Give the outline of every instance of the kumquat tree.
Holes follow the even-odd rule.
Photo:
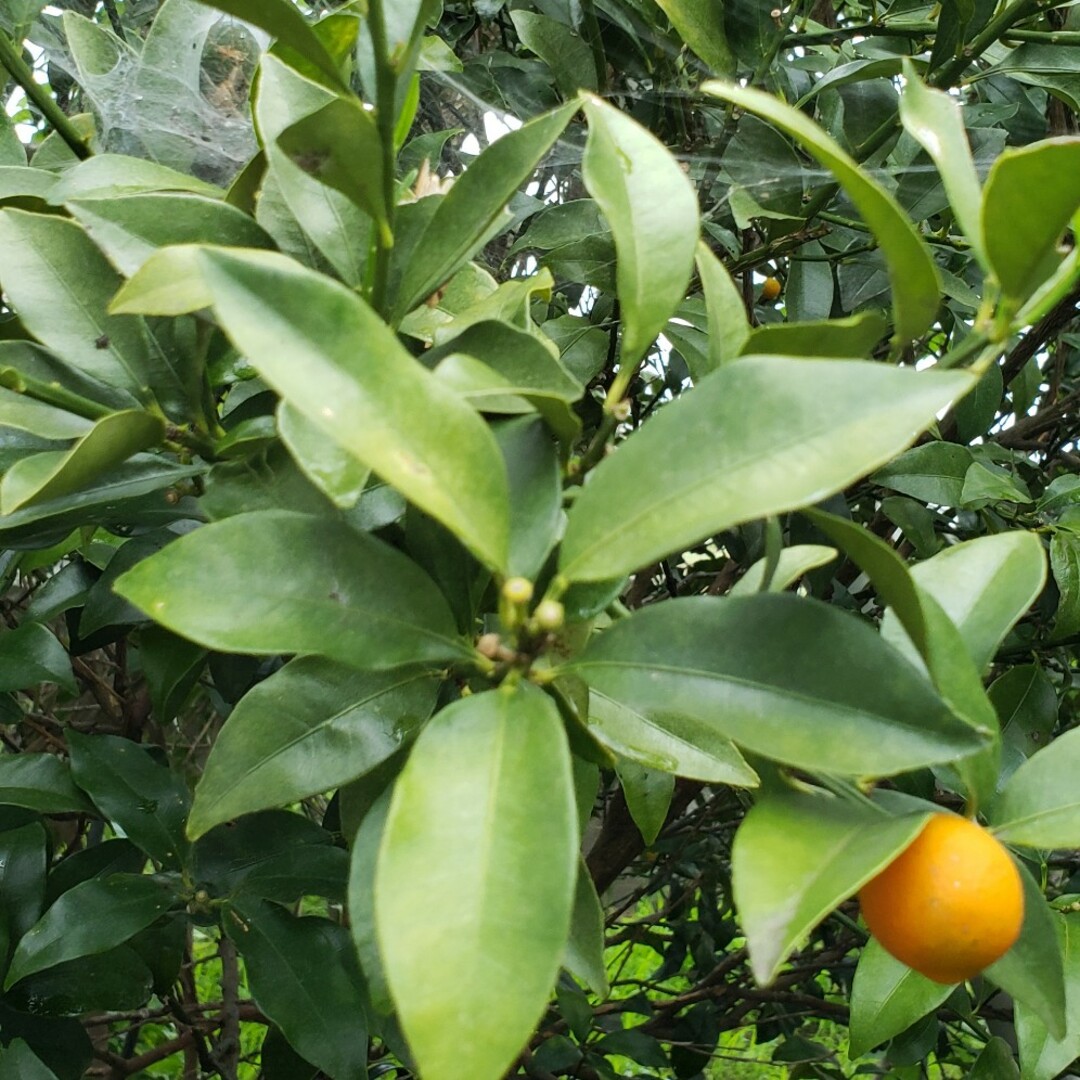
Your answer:
[[[1080,1072],[1080,3],[1048,0],[0,0],[0,1080],[353,1080],[950,1078],[1047,1080]]]

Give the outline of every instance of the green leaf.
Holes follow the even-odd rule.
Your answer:
[[[154,759],[146,749],[128,739],[103,734],[87,735],[69,730],[67,736],[73,778],[107,819],[120,827],[128,837],[154,859],[167,866],[177,868],[183,863],[187,848],[183,830],[190,801],[187,785],[182,777]]]
[[[255,120],[263,139],[268,169],[256,212],[260,224],[275,236],[281,249],[301,257],[301,248],[314,265],[324,258],[348,286],[357,286],[365,281],[371,218],[345,194],[320,182],[293,163],[276,141],[284,131],[337,98],[322,85],[307,78],[271,53],[262,58],[254,103]],[[308,241],[317,249],[311,253]]]
[[[609,989],[606,969],[604,964],[605,932],[604,911],[584,859],[580,860],[568,941],[562,963],[568,971],[587,985],[600,997],[607,996]]]
[[[10,209],[0,211],[0,244],[5,250],[3,288],[25,326],[43,343],[75,368],[105,383],[114,385],[145,403],[155,398],[166,408],[184,418],[186,393],[179,374],[171,368],[140,318],[107,314],[109,303],[122,281],[80,226],[61,217],[30,214]]]
[[[116,154],[98,154],[74,165],[62,173],[51,193],[51,201],[58,205],[83,199],[114,199],[131,194],[167,191],[188,192],[212,199],[220,199],[223,193],[220,188],[191,176],[146,159]]]
[[[567,99],[574,97],[580,89],[596,91],[598,87],[596,68],[591,48],[571,27],[549,16],[519,10],[510,13],[514,28],[524,47],[537,54],[548,66],[563,97]]]
[[[907,1029],[919,1019],[937,1009],[953,992],[953,987],[938,983],[913,970],[891,956],[874,938],[870,938],[862,950],[856,967],[851,993],[850,1052],[851,1058],[858,1058]]]
[[[197,787],[187,833],[194,839],[218,824],[253,811],[286,804],[339,787],[377,767],[408,741],[433,710],[440,681],[429,672],[403,668],[387,673],[360,672],[328,660],[304,657],[294,660],[249,691],[236,706],[218,736]]]
[[[708,312],[709,371],[719,368],[739,355],[751,331],[743,298],[727,270],[708,245],[699,240],[696,251],[696,264]]]
[[[42,682],[54,683],[73,695],[78,692],[68,652],[45,626],[35,622],[25,622],[15,629],[0,633],[0,692],[25,689]]]
[[[1080,803],[1075,782],[1076,769],[1080,762],[1080,729],[1072,729],[1054,739],[1050,744],[1023,763],[1011,777],[991,809],[990,819],[995,833],[1003,842],[1041,848],[1070,848],[1080,846]]]
[[[1016,1062],[1012,1048],[1006,1040],[999,1036],[994,1036],[985,1046],[976,1059],[968,1076],[968,1080],[1021,1080],[1021,1074]]]
[[[0,967],[6,967],[9,940],[13,942],[23,937],[40,918],[45,903],[47,855],[47,835],[41,823],[32,822],[24,826],[0,830],[0,919],[3,925],[3,962]]]
[[[574,101],[553,112],[542,116],[503,136],[481,153],[455,182],[449,193],[443,198],[415,247],[406,267],[394,307],[393,322],[397,322],[449,280],[500,227],[512,220],[506,206],[511,197],[526,183],[580,106]]]
[[[349,86],[343,82],[336,63],[322,42],[295,6],[287,0],[198,0],[201,2],[259,27],[298,53],[313,64],[328,77],[330,83],[349,93]]]
[[[896,343],[903,343],[920,336],[934,321],[940,302],[940,283],[936,266],[920,236],[891,194],[869,175],[828,135],[804,114],[763,91],[716,82],[706,82],[701,89],[767,119],[798,140],[835,176],[872,231],[888,263],[895,313]]]
[[[1054,1038],[1064,1038],[1066,1034],[1066,1008],[1063,957],[1058,938],[1058,914],[1048,906],[1040,888],[1024,864],[1017,863],[1024,887],[1024,918],[1019,939],[1005,955],[985,970],[985,976],[1012,997],[1017,1005],[1031,1009],[1047,1027]]]
[[[951,507],[960,507],[962,500],[964,479],[973,462],[971,451],[967,447],[937,441],[914,447],[872,475],[871,480],[879,485],[911,496],[921,501]]]
[[[25,977],[66,961],[107,951],[127,941],[155,921],[173,905],[177,898],[172,886],[153,877],[141,875],[116,874],[106,878],[93,878],[74,887],[57,899],[32,929],[18,942],[4,986],[6,990]]]
[[[544,424],[537,417],[522,417],[496,425],[494,433],[502,451],[508,475],[510,494],[510,551],[508,568],[509,574],[535,580],[555,544],[563,518],[561,473],[556,445]]]
[[[666,819],[674,792],[675,780],[673,774],[650,769],[626,758],[616,761],[616,770],[628,809],[646,845],[650,845],[656,840]]]
[[[0,754],[0,804],[26,807],[44,814],[93,813],[93,808],[81,791],[75,786],[68,764],[60,758],[45,753]]]
[[[836,549],[824,545],[806,544],[784,548],[780,553],[767,592],[781,592],[796,582],[809,571],[826,565],[835,560],[838,554]],[[729,591],[728,596],[752,595],[762,589],[767,560],[763,558],[754,563]]]
[[[21,390],[0,389],[0,425],[33,434],[45,439],[65,440],[78,438],[84,435],[94,425],[91,420],[30,397]],[[8,378],[17,387],[26,385],[26,378],[12,369],[0,373],[0,379]]]
[[[386,668],[403,664],[471,657],[471,651],[457,636],[451,612],[429,578],[403,555],[381,541],[334,520],[282,511],[262,511],[243,514],[197,529],[136,566],[116,581],[115,591],[173,631],[216,650],[254,654],[293,653],[322,655],[357,668]]]
[[[559,714],[550,699],[528,684],[469,696],[437,714],[423,730],[395,786],[378,861],[375,886],[376,926],[387,975],[409,1045],[426,1080],[499,1080],[515,1058],[541,1016],[551,992],[569,932],[578,865],[578,831],[569,751]]]
[[[1068,637],[1080,630],[1080,538],[1069,532],[1062,530],[1053,532],[1050,542],[1050,556],[1053,575],[1059,596],[1054,625],[1054,638],[1059,639]]]
[[[560,570],[570,580],[601,580],[627,573],[736,524],[810,504],[842,489],[903,449],[937,414],[971,385],[971,376],[961,372],[919,373],[868,362],[757,357],[731,364],[703,379],[697,387],[666,407],[597,467],[569,512]]]
[[[567,669],[588,681],[594,694],[638,715],[643,731],[655,726],[697,750],[722,737],[763,756],[805,768],[846,775],[886,775],[970,754],[985,746],[985,735],[955,717],[929,685],[865,623],[832,606],[786,593],[724,599],[686,598],[644,608],[598,635]],[[672,759],[652,766],[677,772],[680,763],[672,750]],[[592,706],[590,718],[602,738],[604,721]],[[852,655],[861,658],[857,671],[850,663]]]
[[[358,502],[370,477],[370,470],[325,433],[323,429],[285,401],[281,401],[277,413],[277,428],[282,441],[306,477],[340,508],[351,508]]]
[[[0,202],[30,198],[48,200],[57,181],[54,175],[41,169],[28,167],[23,163],[13,164],[0,164]],[[3,134],[3,121],[0,119],[0,140]],[[20,148],[25,163],[25,152]]]
[[[843,318],[791,323],[765,324],[753,330],[741,348],[741,355],[768,354],[813,357],[866,357],[885,334],[887,325],[883,316],[877,311],[865,311]]]
[[[223,328],[272,386],[300,412],[452,532],[489,567],[504,571],[507,557],[508,511],[505,471],[494,438],[475,412],[410,356],[387,325],[354,292],[279,255],[253,252],[241,254],[225,249],[203,249],[200,259]]]
[[[326,104],[285,129],[277,138],[277,144],[298,168],[347,196],[385,229],[388,229],[388,210],[385,199],[380,137],[374,118],[355,97],[334,97]]]
[[[0,1069],[7,1075],[20,1080],[57,1080],[56,1074],[43,1064],[26,1043],[20,1039],[15,1039],[4,1049],[0,1051]]]
[[[728,45],[724,24],[724,8],[711,0],[657,0],[657,4],[665,13],[683,40],[697,55],[715,75],[734,76],[736,68],[736,60]]]
[[[362,1001],[362,990],[349,935],[344,927],[320,917],[295,918],[276,904],[247,901],[230,905],[224,920],[225,929],[243,956],[252,994],[263,1013],[274,1022],[299,1054],[336,1079],[359,1077],[366,1071],[368,1039]]]
[[[957,544],[911,567],[911,574],[917,585],[935,599],[956,626],[979,672],[991,662],[1001,641],[1042,591],[1046,577],[1046,558],[1041,542],[1035,534],[1018,529]],[[901,628],[887,615],[882,626],[882,635],[902,651],[911,652],[910,644]]]
[[[0,482],[0,512],[9,514],[25,506],[43,503],[84,489],[99,477],[140,451],[159,444],[166,434],[163,418],[138,410],[130,410],[108,416],[100,420],[68,450],[43,452],[23,458],[8,469]]]
[[[1059,1038],[1054,1037],[1038,1014],[1023,1001],[1017,1001],[1015,1009],[1016,1031],[1023,1077],[1027,1080],[1053,1080],[1080,1055],[1080,917],[1071,914],[1054,916],[1054,922],[1064,967],[1066,1024],[1065,1033]]]
[[[760,985],[769,984],[788,954],[822,918],[884,868],[921,831],[929,813],[890,817],[869,803],[845,802],[832,796],[789,791],[765,797],[751,809],[737,831],[732,850],[734,900],[748,944],[753,975]]]
[[[904,69],[905,84],[900,99],[900,118],[905,129],[928,153],[940,173],[955,216],[981,265],[988,269],[987,259],[983,247],[979,213],[982,201],[982,193],[967,137],[959,100],[942,91],[927,87],[920,80],[911,61],[905,58]]]
[[[152,192],[115,197],[75,199],[66,205],[69,210],[120,273],[130,278],[157,249],[170,245],[208,243],[230,246],[270,248],[274,243],[264,230],[246,214],[222,201],[197,194],[162,192]]]
[[[1043,140],[1030,146],[1006,148],[995,162],[987,178],[982,208],[982,226],[986,253],[1004,293],[1016,303],[1026,299],[1055,269],[1063,256],[1055,248],[1070,219],[1080,207],[1080,139],[1063,137]]]
[[[625,370],[639,363],[683,298],[692,272],[699,231],[698,203],[694,189],[672,155],[648,130],[600,98],[586,97],[584,105],[590,128],[582,165],[586,187],[599,206],[614,235],[617,255],[617,290],[621,306],[622,336],[620,363]]]

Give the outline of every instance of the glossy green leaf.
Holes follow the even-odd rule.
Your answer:
[[[971,451],[966,447],[944,442],[932,441],[913,448],[872,475],[873,482],[889,489],[901,492],[921,501],[951,507],[960,507],[962,500],[964,479],[973,462]]]
[[[151,876],[117,874],[106,878],[93,878],[72,888],[53,903],[34,927],[18,942],[4,986],[6,990],[27,976],[72,959],[104,952],[127,941],[155,921],[173,905],[177,898],[172,886]]]
[[[174,487],[205,471],[204,466],[180,466],[154,455],[138,455],[96,480],[90,487],[42,504],[27,506],[9,515],[0,516],[0,538],[11,547],[41,547],[43,543],[57,542],[78,527],[89,524],[126,524],[129,528],[132,522],[166,524],[187,515],[165,494],[176,495]]]
[[[541,58],[550,68],[556,84],[564,98],[571,98],[581,89],[596,91],[598,87],[596,68],[591,48],[585,40],[568,25],[548,16],[518,9],[510,14],[514,27],[522,44]]]
[[[299,467],[313,484],[341,508],[352,508],[359,500],[370,477],[370,470],[336,442],[316,423],[283,400],[279,405],[277,413],[277,426],[280,437]]]
[[[1054,637],[1058,639],[1068,637],[1080,630],[1080,537],[1063,530],[1053,533],[1050,543],[1050,558],[1054,581],[1058,590],[1059,598],[1054,627]]]
[[[886,332],[887,325],[883,316],[877,311],[867,311],[843,318],[802,322],[767,324],[754,328],[740,350],[742,355],[769,354],[814,357],[867,357]]]
[[[36,622],[23,622],[18,628],[0,633],[0,692],[27,689],[41,682],[55,683],[73,695],[78,690],[67,651],[46,627]]]
[[[760,357],[726,366],[661,411],[596,468],[571,509],[561,555],[561,572],[572,580],[599,580],[627,573],[733,525],[819,501],[893,457],[945,407],[971,385],[971,376],[961,372],[919,373],[874,363]],[[707,444],[709,456],[698,452]]]
[[[255,120],[262,135],[268,168],[267,178],[262,187],[257,212],[259,223],[275,236],[281,249],[298,256],[288,232],[296,231],[297,246],[305,249],[310,242],[348,286],[357,286],[364,281],[368,256],[370,218],[350,197],[312,177],[292,161],[276,141],[286,129],[323,108],[336,97],[322,85],[307,78],[271,53],[263,57],[254,103]]]
[[[47,855],[47,835],[41,823],[33,821],[29,824],[0,831],[0,917],[3,923],[4,957],[0,967],[5,967],[8,957],[8,941],[13,944],[30,930],[39,919],[45,904]]]
[[[265,1015],[275,1023],[299,1054],[335,1078],[361,1077],[366,1070],[368,1039],[362,1001],[362,990],[347,929],[322,917],[295,918],[276,904],[245,901],[232,905],[223,919],[226,931],[243,956],[252,995]]]
[[[1024,887],[1024,917],[1019,939],[1005,955],[985,970],[985,976],[1011,996],[1016,1003],[1030,1009],[1046,1025],[1053,1037],[1062,1039],[1066,1034],[1066,1006],[1063,955],[1059,944],[1057,922],[1059,916],[1047,904],[1040,887],[1024,864],[1019,863],[1018,867]]]
[[[929,154],[940,174],[956,219],[982,265],[986,268],[987,264],[982,242],[982,228],[979,214],[982,201],[982,193],[968,141],[959,100],[940,90],[932,89],[921,82],[911,61],[905,61],[904,73],[905,83],[900,99],[900,117],[905,129]]]
[[[186,394],[180,375],[172,369],[140,318],[107,314],[109,303],[122,281],[80,226],[66,219],[8,209],[0,212],[0,243],[5,249],[3,288],[27,328],[44,344],[76,368],[108,384],[113,384],[145,403],[156,397],[163,406],[182,415]]]
[[[35,399],[17,390],[0,389],[0,426],[12,428],[39,436],[44,439],[74,439],[83,436],[94,425],[91,420]],[[13,371],[10,378],[17,388],[20,384]],[[0,373],[0,380],[6,376]]]
[[[1080,1055],[1080,918],[1075,914],[1057,915],[1053,917],[1064,968],[1065,991],[1066,1033],[1057,1039],[1050,1033],[1040,1016],[1022,1000],[1016,1003],[1015,1016],[1016,1030],[1023,1080],[1053,1080]]]
[[[43,452],[26,457],[11,466],[0,481],[0,511],[8,515],[24,506],[43,503],[82,490],[95,480],[139,451],[155,446],[165,437],[165,424],[161,417],[137,410],[113,414],[100,420],[68,450]]]
[[[711,70],[712,74],[732,76],[735,72],[736,60],[728,45],[724,25],[724,9],[710,0],[657,0],[657,4],[665,13],[683,40]]]
[[[218,736],[197,787],[187,834],[196,838],[218,824],[252,811],[287,804],[340,786],[368,772],[395,753],[415,733],[434,708],[439,681],[428,672],[402,668],[386,673],[359,672],[331,661],[312,657],[294,660],[249,691],[236,706]]]
[[[348,92],[348,86],[343,82],[336,63],[324,45],[295,6],[287,0],[198,0],[201,2],[259,27],[298,53],[317,67],[335,85]]]
[[[920,832],[929,814],[889,816],[869,804],[842,801],[832,796],[790,792],[765,797],[749,812],[736,833],[732,851],[734,898],[740,922],[747,939],[754,977],[761,986],[770,982],[788,954],[822,918],[879,872]]]
[[[687,598],[647,607],[598,635],[568,669],[588,681],[594,694],[640,716],[647,724],[680,736],[693,748],[709,733],[769,758],[806,768],[847,775],[885,775],[971,754],[985,745],[986,736],[957,718],[920,675],[863,622],[831,606],[787,593],[723,599]],[[657,767],[678,771],[675,758]],[[850,656],[860,656],[859,669],[852,669]]]
[[[809,571],[826,565],[835,560],[838,554],[836,549],[824,545],[806,544],[784,548],[780,553],[767,591],[776,592],[783,591],[802,577]],[[729,591],[728,596],[751,595],[761,590],[767,561],[762,559],[754,563]]]
[[[498,424],[493,431],[503,453],[508,476],[511,498],[509,574],[535,580],[555,543],[563,520],[561,473],[556,445],[545,425],[537,417],[523,417]]]
[[[547,696],[527,685],[473,695],[444,709],[424,728],[395,786],[378,861],[375,888],[376,926],[387,975],[409,1045],[426,1080],[499,1080],[516,1057],[546,1006],[567,941],[578,869],[578,833],[569,751],[558,711]]]
[[[183,863],[187,847],[183,831],[190,800],[186,783],[180,775],[154,759],[146,749],[128,739],[104,734],[87,735],[69,731],[67,735],[73,778],[107,819],[119,826],[128,837],[154,859],[166,866],[177,868]]]
[[[148,257],[130,279],[119,288],[108,307],[113,314],[180,315],[210,307],[213,296],[201,273],[200,253],[201,247],[194,245],[179,245],[160,250]]]
[[[370,1002],[377,1013],[387,1017],[395,1011],[387,982],[375,924],[375,872],[393,788],[392,784],[373,798],[360,817],[351,846],[351,865],[348,890],[348,905],[351,935],[365,980]]]
[[[65,761],[51,753],[25,753],[0,755],[0,804],[26,807],[45,814],[93,813],[93,807],[72,780],[71,770]]]
[[[1076,770],[1080,763],[1080,729],[1072,729],[1054,739],[1050,744],[1023,763],[1012,776],[991,809],[991,822],[995,833],[1003,842],[1041,848],[1071,848],[1080,846],[1080,801],[1075,782]]]
[[[743,298],[727,270],[708,245],[699,240],[696,252],[696,265],[707,307],[708,317],[710,370],[715,370],[739,355],[751,330]]]
[[[585,184],[611,228],[617,251],[617,290],[621,306],[622,334],[620,362],[626,369],[639,363],[683,298],[693,269],[699,229],[698,203],[694,190],[676,160],[648,130],[600,98],[586,97],[585,110],[589,123],[589,134],[582,166]]]
[[[892,956],[872,937],[863,948],[856,967],[851,992],[850,1053],[852,1057],[860,1057],[904,1031],[921,1018],[939,1007],[953,993],[953,987],[936,982],[913,970]]]
[[[1052,273],[1063,256],[1055,248],[1070,220],[1080,207],[1080,140],[1074,136],[1043,140],[1030,146],[1007,148],[994,163],[986,182],[982,211],[982,226],[986,253],[1005,294],[1015,302],[1022,301]]]
[[[512,220],[506,206],[512,196],[523,186],[560,136],[579,105],[576,101],[553,112],[540,117],[505,135],[486,149],[455,182],[449,193],[442,199],[408,261],[394,306],[395,323],[449,280],[500,226]]]
[[[204,249],[200,262],[213,293],[214,307],[227,333],[267,380],[291,405],[461,539],[483,562],[497,570],[505,569],[508,529],[506,478],[496,443],[480,417],[454,394],[446,390],[407,352],[387,325],[354,292],[279,255],[253,252],[240,254],[224,249]]]
[[[150,192],[117,197],[76,199],[66,204],[69,210],[120,273],[130,278],[157,249],[170,245],[212,243],[228,246],[270,248],[273,240],[248,215],[220,200],[192,193]]]
[[[614,754],[648,768],[709,782],[751,787],[757,784],[757,775],[744,759],[726,731],[697,716],[642,707],[629,693],[609,694],[594,688],[589,696],[588,718],[589,732],[601,745]],[[605,685],[604,680],[587,667],[580,675],[599,686]]]
[[[381,146],[378,129],[371,113],[354,97],[334,97],[323,106],[285,129],[277,138],[277,144],[295,165],[321,182],[343,193],[386,229],[388,223],[384,189]]]
[[[18,1007],[47,1016],[78,1016],[98,1010],[121,1011],[137,1009],[147,1004],[153,992],[153,975],[146,963],[134,949],[125,944],[108,951],[71,960],[25,978],[9,992],[9,1000]]]
[[[989,664],[1004,637],[1040,593],[1046,581],[1046,557],[1041,543],[1035,534],[1018,529],[957,544],[913,566],[911,572],[915,583],[936,600],[956,626],[979,672]],[[887,616],[882,627],[882,635],[903,650],[905,644],[903,631]]]
[[[472,652],[457,638],[452,615],[431,580],[408,559],[385,543],[335,520],[281,511],[262,511],[235,516],[194,531],[133,568],[116,582],[115,590],[166,627],[209,648],[252,654],[294,653],[322,655],[357,668],[386,668],[403,664],[466,658]]]
[[[921,335],[934,321],[940,302],[939,274],[928,250],[910,221],[890,193],[867,173],[827,134],[803,113],[773,96],[762,91],[718,82],[707,82],[702,89],[768,120],[798,140],[835,176],[874,234],[888,263],[893,299],[897,342],[905,342]]]

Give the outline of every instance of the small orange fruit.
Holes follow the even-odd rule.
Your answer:
[[[782,291],[780,280],[773,276],[769,276],[765,280],[762,286],[761,295],[761,299],[766,302],[771,302],[777,299]]]
[[[860,906],[867,926],[882,946],[897,959],[936,982],[950,984],[966,981],[1002,956],[1019,937],[1024,911],[1023,887],[1020,876],[1007,850],[987,831],[973,821],[949,814],[934,814],[914,841],[891,863],[859,891]]]

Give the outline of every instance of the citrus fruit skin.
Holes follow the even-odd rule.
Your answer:
[[[779,296],[782,290],[780,281],[775,277],[770,276],[766,278],[762,286],[761,295],[762,301],[769,302],[776,300]]]
[[[1023,888],[1019,872],[1005,848],[988,832],[973,821],[948,814],[934,814],[911,845],[859,891],[859,901],[866,924],[879,943],[898,960],[938,983],[951,984],[965,981],[1002,956],[1019,937],[1024,911]]]

